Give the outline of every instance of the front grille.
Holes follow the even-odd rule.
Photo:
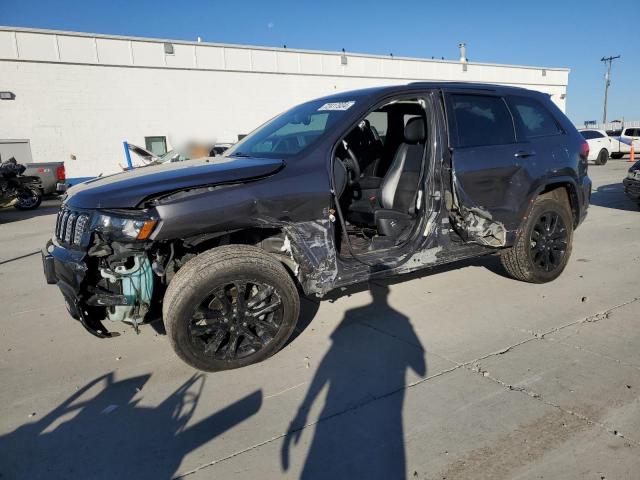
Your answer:
[[[61,209],[58,213],[56,222],[55,233],[56,238],[62,243],[78,245],[82,238],[83,233],[85,233],[89,226],[89,222],[90,218],[88,214],[65,209]]]

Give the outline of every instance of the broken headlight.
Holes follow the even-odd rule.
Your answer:
[[[95,217],[91,230],[102,232],[107,237],[113,240],[127,241],[140,240],[145,240],[149,237],[158,221],[146,215],[122,215],[114,213],[102,212]]]

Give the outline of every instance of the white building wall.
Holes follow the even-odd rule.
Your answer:
[[[421,80],[485,82],[519,86],[547,92],[564,109],[569,69],[469,63],[465,68],[461,62],[376,56],[347,53],[347,65],[341,64],[341,52],[318,52],[131,38],[0,27],[0,90],[14,92],[16,99],[0,102],[0,138],[30,138],[34,161],[65,161],[69,178],[116,172],[125,163],[122,140],[144,146],[144,136],[166,136],[171,145],[193,137],[221,142],[235,142],[238,134],[246,133],[278,113],[300,102],[331,93],[371,86],[398,84]],[[165,41],[173,45],[174,55],[165,54]]]

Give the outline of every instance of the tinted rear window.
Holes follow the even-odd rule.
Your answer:
[[[525,135],[529,138],[561,134],[562,132],[553,116],[545,106],[536,100],[529,98],[516,96],[510,98],[513,106],[514,115],[518,116],[523,126]]]
[[[596,131],[588,130],[586,131],[580,131],[580,133],[585,140],[593,139],[598,138],[603,138],[604,136],[600,133]]]
[[[452,94],[452,102],[458,137],[458,146],[463,147],[506,144],[515,142],[515,136],[512,118],[504,101],[501,97],[474,95]]]

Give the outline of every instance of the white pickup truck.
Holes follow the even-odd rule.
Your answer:
[[[625,154],[629,154],[633,143],[634,152],[638,152],[640,148],[640,127],[627,127],[611,130],[607,130],[606,133],[614,142],[612,143],[611,158],[617,159],[622,158]]]
[[[631,127],[620,130],[616,130],[606,131],[594,128],[583,128],[578,130],[588,143],[590,148],[590,152],[588,160],[593,160],[597,165],[601,165],[605,164],[608,158],[619,159],[625,155],[630,153],[632,141],[634,144],[634,151],[638,151],[640,147],[640,128]]]
[[[623,129],[622,135],[620,137],[621,142],[625,144],[629,145],[633,144],[634,150],[636,153],[640,148],[640,127],[628,127]]]

